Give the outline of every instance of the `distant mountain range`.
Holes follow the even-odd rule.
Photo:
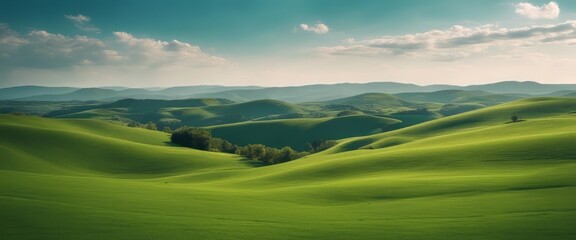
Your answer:
[[[319,85],[312,85],[285,87],[230,86],[223,86],[209,85],[174,87],[162,89],[129,88],[119,87],[85,88],[57,87],[27,86],[13,87],[0,89],[0,100],[29,101],[114,101],[127,98],[142,99],[163,99],[167,100],[193,98],[221,98],[239,102],[244,102],[265,99],[274,99],[293,103],[325,101],[369,93],[386,93],[391,94],[406,93],[403,98],[410,99],[410,93],[432,92],[446,90],[455,90],[478,91],[478,95],[487,95],[485,93],[515,95],[521,97],[529,95],[558,96],[576,96],[576,84],[544,84],[533,82],[506,81],[496,83],[466,86],[444,85],[434,85],[422,86],[418,85],[392,82],[346,83]],[[427,96],[438,99],[442,102],[456,100],[458,92],[437,92],[435,96]],[[421,99],[429,101],[431,99]]]

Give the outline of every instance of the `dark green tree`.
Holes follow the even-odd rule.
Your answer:
[[[511,121],[514,122],[518,122],[519,121],[519,117],[516,115],[512,115],[511,117]]]
[[[171,142],[184,146],[196,149],[203,150],[209,150],[210,148],[211,134],[209,130],[196,128],[186,127],[182,127],[173,132],[171,136]]]

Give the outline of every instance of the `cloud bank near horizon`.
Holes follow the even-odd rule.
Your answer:
[[[459,19],[451,16],[452,12],[478,11],[467,4],[451,5],[447,2],[438,2],[431,6],[422,6],[421,11],[437,5],[446,8],[445,18],[436,16],[435,21],[426,22],[428,16],[412,19],[399,18],[418,6],[403,3],[406,9],[387,9],[387,14],[375,11],[376,15],[357,21],[375,7],[360,8],[353,12],[354,4],[325,10],[333,13],[317,11],[305,16],[290,13],[285,7],[276,11],[274,20],[258,14],[232,16],[227,20],[246,21],[243,26],[230,21],[223,21],[224,25],[200,24],[194,29],[195,18],[188,19],[183,30],[177,31],[178,25],[165,25],[162,18],[150,20],[148,25],[137,21],[118,28],[118,23],[99,15],[80,13],[63,15],[58,13],[59,24],[55,28],[38,21],[38,27],[19,24],[0,23],[0,86],[30,84],[42,81],[42,85],[105,85],[154,86],[212,84],[277,86],[284,85],[302,85],[312,83],[390,81],[425,84],[436,83],[463,84],[474,82],[493,82],[505,80],[530,80],[546,82],[573,82],[572,69],[576,62],[576,20],[569,20],[576,12],[563,6],[561,18],[559,0],[539,6],[529,2],[481,4],[475,6],[498,11],[501,15],[487,14],[480,20]],[[215,13],[208,11],[206,19],[213,19]],[[404,11],[402,15],[395,16],[396,11]],[[122,12],[121,17],[132,14]],[[385,7],[395,7],[380,2]],[[218,15],[227,19],[228,15]],[[159,28],[151,27],[157,23]]]

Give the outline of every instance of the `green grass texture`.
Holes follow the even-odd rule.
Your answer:
[[[61,119],[0,115],[0,237],[6,239],[575,239],[576,233],[576,98],[534,98],[486,108],[384,133],[339,140],[337,147],[284,164],[263,166],[234,155],[199,151],[170,145],[166,133],[125,127],[97,120]],[[524,121],[509,123],[511,114],[519,116]]]

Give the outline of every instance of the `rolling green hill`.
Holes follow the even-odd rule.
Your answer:
[[[232,104],[228,104],[200,107],[168,108],[164,109],[165,115],[173,118],[180,119],[184,125],[195,126],[206,126],[210,125],[243,122],[249,120],[265,117],[292,114],[302,114],[309,111],[299,106],[275,100],[259,100],[250,102]]]
[[[356,107],[365,108],[374,108],[378,109],[384,108],[393,109],[412,108],[417,107],[417,104],[411,103],[393,95],[382,93],[368,93],[345,98],[337,99],[329,101],[323,102],[326,104],[334,104],[351,105]]]
[[[496,94],[484,91],[446,90],[431,92],[402,93],[394,95],[410,101],[426,102],[447,103],[467,104],[470,103],[482,104],[480,105],[489,106],[509,102],[530,96],[529,95],[511,94]]]
[[[470,112],[444,118],[437,121],[431,121],[408,128],[358,139],[353,141],[365,143],[370,142],[375,142],[370,147],[386,146],[390,138],[394,139],[415,140],[420,140],[425,136],[433,136],[437,134],[444,134],[448,132],[458,132],[463,128],[476,128],[488,126],[501,125],[509,122],[512,115],[517,115],[522,119],[527,121],[535,121],[541,118],[547,118],[551,116],[560,116],[564,118],[571,119],[576,115],[572,115],[576,110],[576,98],[562,98],[543,97],[539,98],[532,98],[499,105]]]
[[[281,148],[285,146],[289,146],[298,151],[308,151],[307,144],[317,139],[340,139],[355,136],[367,135],[397,129],[403,126],[401,121],[396,119],[365,115],[350,116],[331,118],[295,119],[264,121],[248,122],[235,124],[214,126],[210,127],[214,136],[225,139],[235,144],[242,146],[250,144],[264,144],[272,147]]]
[[[177,100],[125,99],[114,102],[97,105],[79,106],[51,112],[45,115],[46,117],[69,118],[116,119],[123,119],[136,121],[142,123],[152,121],[164,126],[177,127],[184,125],[195,126],[202,126],[246,121],[267,116],[271,116],[291,114],[302,114],[307,112],[307,110],[299,106],[275,100],[261,100],[243,103],[237,103],[224,99],[193,99]]]
[[[7,239],[361,239],[574,239],[576,231],[572,224],[576,221],[576,141],[576,98],[537,98],[513,102],[441,119],[385,133],[342,140],[335,148],[284,164],[257,167],[233,155],[204,152],[166,145],[166,136],[159,132],[128,128],[99,121],[0,116],[0,213],[0,234]],[[511,114],[518,114],[524,121],[507,123]]]
[[[57,172],[65,171],[75,175],[80,174],[157,174],[161,175],[193,169],[197,170],[222,164],[221,154],[214,154],[168,146],[168,135],[160,132],[121,126],[100,121],[86,120],[57,120],[33,117],[23,117],[3,116],[0,127],[4,137],[0,139],[0,145],[3,150],[3,160],[0,165],[0,169],[6,169],[37,173],[49,172],[53,170]],[[178,156],[172,161],[162,161],[163,156]],[[207,162],[201,159],[215,159]]]

